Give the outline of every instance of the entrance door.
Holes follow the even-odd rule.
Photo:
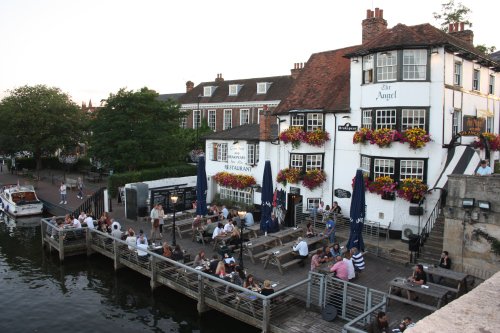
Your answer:
[[[302,202],[302,197],[300,194],[292,193],[288,193],[287,198],[287,210],[285,218],[285,226],[290,227],[294,227],[296,223],[295,218],[295,206],[300,203]]]

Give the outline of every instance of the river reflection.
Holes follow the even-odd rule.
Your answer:
[[[56,252],[51,254],[42,249],[39,222],[39,217],[33,223],[8,219],[0,220],[0,332],[72,332],[111,332],[115,333],[134,332],[202,332],[206,333],[235,332],[258,332],[260,331],[214,311],[209,311],[200,318],[196,310],[196,302],[165,287],[161,287],[152,292],[147,278],[128,269],[121,269],[115,272],[111,260],[98,255],[88,258],[84,256],[70,258],[60,265]]]

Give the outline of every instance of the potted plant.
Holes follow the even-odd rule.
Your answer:
[[[326,175],[324,171],[322,170],[316,169],[312,169],[314,170],[308,170],[304,175],[302,181],[302,185],[306,187],[310,190],[312,190],[319,186],[324,182],[326,181]]]
[[[399,188],[397,191],[398,197],[402,198],[412,203],[419,203],[423,199],[426,194],[428,190],[428,186],[420,179],[412,178],[406,178],[400,182]]]

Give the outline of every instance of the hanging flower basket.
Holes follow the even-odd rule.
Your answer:
[[[430,137],[424,129],[418,128],[412,128],[403,132],[401,142],[403,143],[405,142],[409,143],[410,147],[414,149],[417,149],[425,147],[425,146],[431,139]]]
[[[300,179],[300,169],[290,168],[286,168],[279,171],[277,177],[276,181],[286,186],[287,183],[298,183]]]
[[[359,143],[363,144],[367,142],[371,144],[376,144],[380,147],[389,147],[392,142],[398,141],[401,143],[409,143],[411,148],[416,149],[424,147],[431,139],[425,130],[418,128],[409,129],[401,133],[395,130],[385,128],[374,130],[362,128],[355,132],[353,138],[353,143]]]
[[[320,129],[313,130],[315,131],[305,133],[305,138],[304,142],[314,146],[316,146],[320,147],[324,145],[326,141],[330,141],[329,133]]]
[[[483,135],[483,137],[488,141],[490,148],[491,151],[499,151],[500,149],[500,134],[494,134],[486,132],[485,132],[481,134]],[[483,142],[480,138],[476,138],[474,142],[472,144],[473,148],[480,149],[484,149],[485,147]]]
[[[324,145],[326,141],[330,141],[329,133],[320,129],[317,129],[311,132],[306,132],[300,127],[291,127],[286,130],[280,133],[279,139],[286,144],[291,143],[294,148],[298,148],[301,143],[306,143],[311,145],[320,147]]]
[[[384,195],[384,193],[391,192],[395,192],[397,185],[397,184],[393,179],[388,176],[384,176],[380,177],[377,177],[374,181],[369,184],[368,189],[371,193],[376,193],[380,195]]]
[[[306,187],[310,190],[312,190],[318,187],[326,181],[326,175],[324,171],[323,170],[313,169],[315,170],[310,170],[306,172],[304,176],[303,175],[302,185]]]
[[[428,190],[428,186],[419,179],[413,178],[408,178],[401,181],[399,188],[397,191],[399,197],[410,202],[415,203],[419,203],[423,199],[426,194]]]
[[[214,179],[219,185],[235,189],[243,189],[251,186],[256,184],[255,178],[252,176],[238,174],[234,174],[226,172],[220,172],[214,175]]]

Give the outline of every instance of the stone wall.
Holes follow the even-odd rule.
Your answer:
[[[448,182],[448,195],[444,212],[445,218],[444,241],[443,248],[449,252],[452,260],[454,270],[463,271],[471,275],[484,279],[488,278],[500,270],[500,256],[493,253],[491,249],[491,245],[486,238],[493,237],[500,240],[500,175],[482,176],[450,175]],[[465,210],[462,206],[462,198],[475,198],[475,205],[473,209]],[[481,210],[478,206],[478,199],[490,202],[491,210],[487,212]]]

